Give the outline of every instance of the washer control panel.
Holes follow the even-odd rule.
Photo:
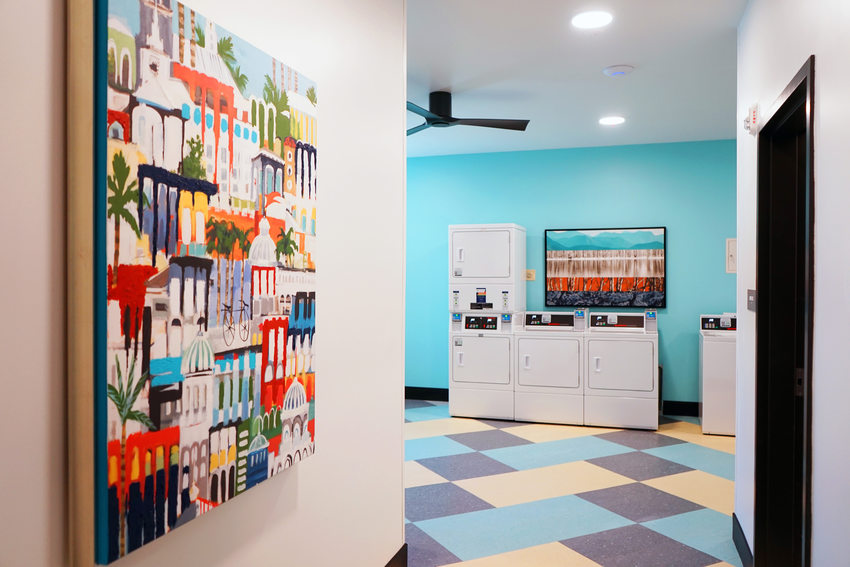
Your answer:
[[[737,326],[737,319],[735,315],[700,315],[700,330],[736,331]]]

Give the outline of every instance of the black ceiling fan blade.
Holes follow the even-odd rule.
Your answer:
[[[414,113],[419,115],[428,120],[440,119],[441,117],[415,104],[408,101],[407,104],[407,110]]]
[[[426,123],[422,124],[422,125],[411,128],[407,130],[407,134],[408,136],[430,127],[430,124]]]
[[[451,125],[465,125],[504,129],[523,131],[525,130],[530,120],[495,119],[464,119],[462,118],[453,120]]]

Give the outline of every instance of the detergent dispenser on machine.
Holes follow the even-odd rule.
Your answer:
[[[728,313],[720,315],[700,315],[699,360],[700,418],[703,434],[735,435],[736,395],[736,339],[737,319],[735,314]]]
[[[584,348],[585,310],[579,309],[572,312],[525,312],[522,325],[515,328],[516,359],[515,420],[582,425],[584,420],[582,356]]]
[[[650,309],[642,313],[590,313],[585,342],[586,379],[584,386],[584,422],[588,425],[649,429],[658,429],[658,349],[657,310]]]

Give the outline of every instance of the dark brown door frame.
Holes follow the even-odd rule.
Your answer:
[[[814,255],[814,56],[811,56],[782,93],[763,123],[758,136],[757,281],[758,298],[756,327],[755,501],[754,550],[756,567],[809,567],[811,551],[811,428]]]

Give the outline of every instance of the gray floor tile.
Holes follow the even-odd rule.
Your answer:
[[[450,482],[437,484],[410,488],[405,489],[405,515],[412,522],[493,508],[493,506]]]
[[[407,524],[405,527],[405,540],[408,545],[408,565],[418,567],[435,567],[460,561],[459,559],[419,528],[413,524]]]
[[[448,480],[453,481],[504,473],[515,471],[515,469],[478,452],[422,459],[416,461]]]
[[[720,560],[639,525],[631,525],[624,527],[561,541],[561,543],[605,567],[704,567],[719,562]]]
[[[476,419],[483,423],[499,429],[521,426],[528,424],[526,422],[522,422],[502,420],[490,419]]]
[[[638,451],[623,454],[591,459],[588,462],[637,481],[641,481],[694,470],[689,467]]]
[[[411,409],[423,407],[427,407],[435,405],[434,403],[427,401],[422,400],[406,399],[405,402],[405,409]]]
[[[473,449],[479,451],[531,444],[531,442],[499,429],[485,431],[464,433],[448,435],[448,437]]]
[[[684,441],[650,431],[630,430],[624,430],[596,435],[600,438],[639,450],[662,447],[670,445],[685,443]]]
[[[702,509],[700,505],[640,483],[635,483],[577,494],[581,498],[636,522],[644,522]]]

